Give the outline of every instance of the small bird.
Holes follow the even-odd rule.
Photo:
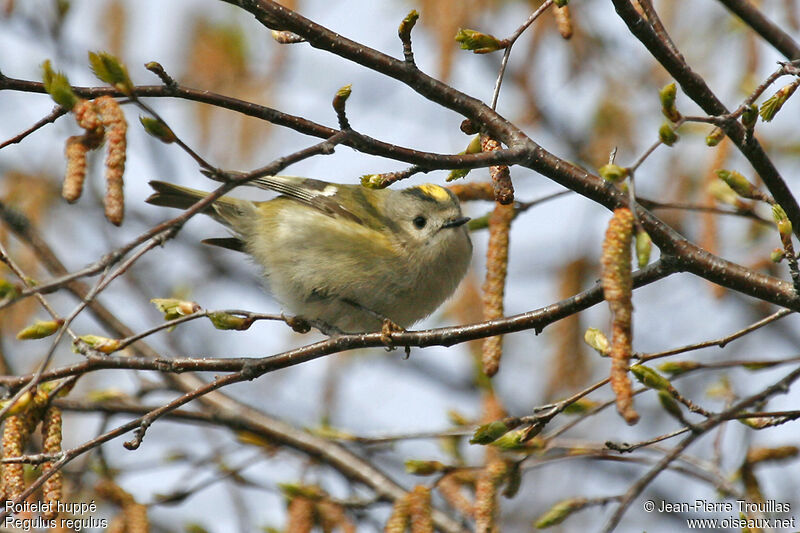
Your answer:
[[[278,192],[280,196],[267,201],[252,201],[223,196],[202,211],[231,230],[231,237],[211,239],[202,242],[247,253],[262,267],[271,292],[286,309],[318,327],[325,333],[357,333],[380,331],[386,319],[405,329],[430,314],[454,292],[467,270],[471,259],[472,245],[458,199],[451,191],[436,185],[426,184],[399,190],[369,188],[290,176],[267,176],[248,183],[253,186]],[[155,193],[146,200],[149,204],[186,209],[209,193],[158,181],[150,181]]]

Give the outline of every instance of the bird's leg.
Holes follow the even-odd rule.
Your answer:
[[[393,345],[392,334],[395,333],[405,332],[405,329],[398,325],[389,318],[371,309],[366,307],[359,303],[349,299],[342,299],[342,301],[374,317],[382,322],[381,333],[381,338],[388,351],[393,350],[397,347]],[[410,348],[406,346],[406,353],[409,353]]]

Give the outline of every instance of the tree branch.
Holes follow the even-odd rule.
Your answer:
[[[249,380],[273,371],[296,365],[328,355],[354,349],[370,347],[385,347],[385,338],[381,332],[360,334],[344,334],[278,354],[259,358],[201,358],[127,357],[121,356],[89,357],[83,361],[44,373],[41,380],[52,380],[102,369],[121,369],[148,370],[169,373],[179,373],[192,371],[231,372],[248,371]],[[393,346],[448,346],[496,335],[534,329],[538,334],[549,324],[586,309],[603,301],[603,286],[598,282],[594,287],[564,300],[538,309],[512,316],[473,324],[418,331],[407,331],[392,333]],[[670,275],[672,271],[661,262],[656,262],[634,274],[634,287],[641,287]],[[13,388],[24,385],[31,379],[31,375],[17,376],[0,376],[0,384]]]
[[[181,85],[171,86],[141,85],[133,87],[132,94],[137,97],[177,98],[204,103],[233,111],[291,129],[300,133],[319,138],[330,138],[341,130],[321,125],[310,120],[246,101],[208,91],[189,88]],[[356,132],[351,133],[343,144],[367,154],[380,156],[417,165],[426,170],[436,169],[481,168],[503,164],[513,164],[522,158],[518,150],[504,150],[471,154],[452,155],[421,151],[390,144]],[[0,91],[5,90],[45,94],[43,83],[6,77],[1,77],[0,82]],[[72,86],[73,91],[80,97],[92,99],[106,95],[121,97],[126,96],[115,88],[106,86],[90,87]],[[66,113],[59,107],[53,112],[19,135],[3,143],[1,147],[14,143]]]
[[[708,114],[712,116],[728,115],[729,111],[710,89],[700,75],[693,71],[680,55],[675,53],[661,40],[653,29],[642,16],[638,13],[629,0],[612,0],[617,12],[633,34],[680,85],[684,92]],[[775,199],[784,209],[793,225],[796,235],[800,230],[800,207],[786,183],[755,137],[745,135],[745,128],[737,120],[725,120],[720,126],[748,160],[763,180]]]
[[[719,0],[725,7],[740,18],[766,41],[770,43],[773,47],[790,60],[800,59],[800,46],[791,36],[778,26],[767,18],[759,9],[748,0]]]

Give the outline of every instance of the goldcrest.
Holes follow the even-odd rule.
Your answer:
[[[250,185],[278,192],[280,196],[267,201],[249,201],[225,196],[216,201],[203,212],[232,230],[232,237],[208,240],[204,242],[247,253],[262,267],[272,293],[291,312],[331,332],[370,332],[380,330],[385,318],[405,328],[430,314],[451,295],[465,274],[471,258],[472,246],[458,200],[451,191],[436,185],[420,185],[401,190],[375,189],[290,176],[269,176],[253,181]],[[156,192],[146,200],[151,204],[186,209],[208,193],[154,180],[151,185]]]

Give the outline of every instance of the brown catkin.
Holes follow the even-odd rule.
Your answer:
[[[316,503],[316,512],[319,518],[321,526],[323,531],[332,531],[338,528],[343,533],[356,533],[356,528],[353,522],[348,518],[343,509],[342,505],[326,500]]]
[[[112,518],[105,533],[126,533],[126,523],[124,513],[120,512]]]
[[[81,196],[86,175],[88,146],[83,141],[83,136],[72,136],[67,139],[65,150],[66,162],[67,162],[65,176],[62,189],[62,197],[70,203],[75,203]]]
[[[85,181],[87,164],[87,156],[88,152],[102,146],[104,131],[101,127],[93,130],[89,130],[83,135],[69,137],[66,142],[65,153],[67,163],[62,190],[62,195],[69,203],[73,203],[78,200],[82,193],[83,187]]]
[[[497,448],[493,446],[486,446],[484,462],[486,466],[478,472],[475,478],[475,501],[473,511],[477,532],[489,533],[497,530],[495,523],[496,518],[499,512],[499,502],[497,498],[498,487],[505,474],[506,466]],[[484,424],[503,419],[507,414],[498,395],[491,389],[484,392],[482,396],[482,412],[480,422]]]
[[[111,479],[102,478],[95,484],[94,489],[98,496],[107,500],[121,507],[133,502],[134,500],[132,496]]]
[[[5,422],[2,440],[3,452],[3,457],[6,458],[22,456],[25,443],[27,441],[26,426],[22,419],[22,415],[14,415],[7,418]],[[24,490],[25,486],[24,481],[23,464],[19,463],[9,463],[3,465],[3,486],[5,491],[5,495],[8,500],[14,500],[20,496]]]
[[[103,122],[93,101],[80,99],[77,104],[73,107],[72,111],[79,126],[88,132],[95,132],[101,129]]]
[[[409,515],[410,507],[410,492],[396,501],[393,506],[391,514],[384,527],[384,533],[404,533],[408,526],[410,519]]]
[[[144,504],[134,502],[125,506],[122,511],[125,519],[126,533],[149,533],[150,529],[147,508]]]
[[[314,502],[310,499],[298,496],[292,499],[288,507],[288,517],[286,531],[294,533],[311,533],[314,525]]]
[[[496,520],[499,513],[499,507],[497,495],[499,487],[504,480],[508,471],[508,465],[497,454],[489,459],[488,464],[480,474],[476,483],[474,515],[477,533],[488,533],[498,531]]]
[[[511,223],[514,216],[514,208],[510,205],[496,204],[494,210],[489,219],[489,239],[487,257],[486,276],[483,286],[483,298],[484,320],[491,320],[501,318],[504,313],[503,301],[508,262],[509,246],[509,235]],[[492,376],[497,373],[502,355],[502,336],[493,336],[485,339],[483,343],[482,364],[484,373],[488,376]]]
[[[44,453],[49,454],[59,454],[62,450],[62,416],[60,408],[51,405],[46,411],[42,420],[41,433],[42,431],[43,449]],[[48,520],[55,519],[57,515],[57,504],[61,500],[63,491],[63,475],[60,469],[58,470],[44,482],[42,491],[43,493],[43,501],[50,504],[52,511],[43,513],[42,517]],[[52,469],[55,463],[54,461],[45,461],[42,466],[44,472]]]
[[[148,533],[150,529],[146,506],[136,502],[133,496],[111,479],[103,478],[96,483],[94,489],[98,496],[107,500],[122,508],[122,512],[114,518],[114,522],[121,521],[124,525],[123,531],[126,533]]]
[[[554,6],[554,12],[553,10],[557,28],[563,39],[570,39],[573,33],[573,29],[570,8],[568,5],[562,7]]]
[[[609,223],[603,244],[601,261],[602,265],[602,282],[605,298],[609,305],[612,315],[612,334],[610,383],[616,397],[617,410],[630,426],[636,423],[640,417],[633,408],[633,393],[631,381],[628,375],[629,361],[632,354],[632,293],[631,246],[634,228],[634,216],[628,208],[621,208],[615,210]]]
[[[464,493],[462,489],[463,484],[455,471],[450,473],[445,474],[437,484],[438,491],[448,504],[457,510],[462,514],[466,516],[472,516],[474,511],[474,504]]]
[[[473,182],[471,183],[456,184],[446,187],[449,189],[456,195],[461,202],[477,200],[494,200],[494,190],[492,184],[488,182]]]
[[[745,462],[752,465],[758,463],[766,461],[776,461],[789,459],[797,457],[800,450],[797,446],[789,445],[774,447],[752,447],[747,451]]]
[[[745,495],[748,501],[759,503],[763,503],[765,501],[760,484],[759,480],[756,475],[752,464],[744,462],[741,466],[738,473],[744,487]]]
[[[506,165],[490,166],[490,175],[494,192],[494,199],[499,203],[505,205],[513,204],[514,198],[514,189],[511,181],[509,167]],[[502,149],[499,142],[487,136],[481,136],[481,146],[483,152],[496,151]]]
[[[434,533],[434,525],[432,517],[431,495],[430,489],[422,485],[417,485],[410,494],[409,501],[409,511],[411,522],[411,533]]]
[[[22,456],[27,443],[36,426],[40,421],[45,407],[48,401],[48,393],[38,389],[32,396],[31,402],[23,412],[6,418],[2,439],[3,457],[6,458]],[[20,463],[10,463],[3,465],[3,486],[6,498],[12,500],[18,498],[25,488],[24,477],[24,466]]]
[[[585,351],[584,334],[580,314],[573,314],[557,322],[554,326],[554,335],[557,340],[555,352],[548,367],[550,374],[545,391],[545,398],[555,398],[559,391],[567,392],[575,390],[585,381],[589,373],[588,362]],[[561,267],[559,272],[558,299],[565,299],[582,291],[584,281],[590,273],[594,274],[594,267],[584,255],[572,261],[568,262]]]
[[[94,101],[100,112],[106,131],[105,139],[108,147],[108,151],[105,163],[106,173],[106,193],[104,201],[105,213],[108,220],[117,226],[123,222],[124,210],[123,177],[126,158],[126,139],[127,125],[124,115],[117,101],[109,96],[103,96]]]

